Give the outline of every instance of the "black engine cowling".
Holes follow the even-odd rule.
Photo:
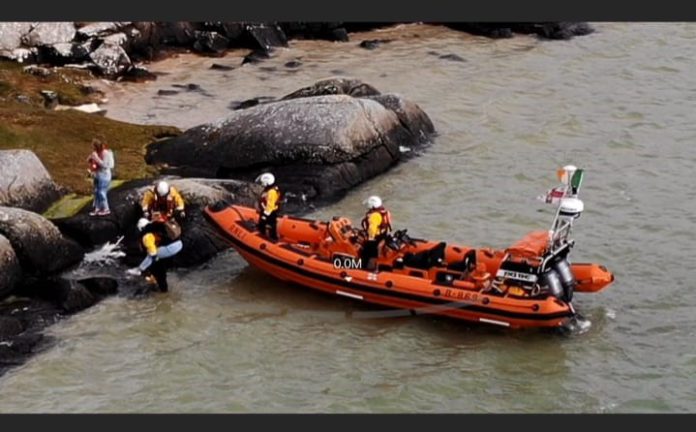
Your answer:
[[[568,302],[572,301],[574,292],[577,282],[568,262],[566,259],[561,259],[554,262],[552,266],[540,277],[540,285],[547,288],[550,294],[563,301]]]
[[[564,291],[560,276],[555,270],[551,269],[542,274],[539,281],[541,286],[546,288],[550,294],[559,299],[564,299]]]
[[[577,283],[576,279],[568,262],[566,259],[562,259],[555,262],[552,268],[558,275],[560,279],[561,283],[563,287],[563,291],[564,295],[563,300],[567,302],[571,302],[573,297],[575,286],[576,288]]]

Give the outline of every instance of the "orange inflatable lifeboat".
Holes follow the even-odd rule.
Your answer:
[[[573,201],[560,206],[552,230],[532,232],[506,250],[470,247],[411,238],[405,230],[396,231],[382,242],[375,269],[365,269],[359,257],[364,234],[343,216],[324,222],[284,215],[278,219],[279,241],[273,241],[261,235],[257,229],[258,215],[256,209],[240,206],[213,206],[205,209],[205,214],[247,262],[277,278],[329,293],[379,305],[408,310],[413,314],[428,313],[476,322],[514,328],[537,327],[564,327],[578,317],[572,304],[573,292],[596,292],[613,282],[614,277],[606,268],[597,264],[569,263],[567,256],[574,243],[569,237],[572,221],[579,217],[577,202]]]

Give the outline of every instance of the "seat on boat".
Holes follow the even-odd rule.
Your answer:
[[[467,274],[472,272],[476,267],[477,262],[475,249],[470,249],[464,256],[462,260],[451,263],[446,267],[450,270],[461,272]]]
[[[403,265],[410,267],[427,270],[435,266],[440,266],[444,263],[446,244],[445,242],[440,242],[439,244],[430,249],[416,253],[406,253],[403,257]]]

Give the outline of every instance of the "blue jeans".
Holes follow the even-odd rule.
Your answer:
[[[153,257],[149,255],[143,260],[139,266],[140,271],[144,271],[150,267],[155,259],[159,260],[169,258],[175,255],[181,251],[183,247],[182,240],[178,240],[166,246],[162,246],[157,249],[157,255]]]
[[[107,197],[107,193],[111,180],[111,173],[97,172],[94,177],[93,181],[94,187],[94,206],[95,210],[108,211],[109,207]]]

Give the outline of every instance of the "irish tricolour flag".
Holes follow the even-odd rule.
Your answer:
[[[568,196],[573,196],[577,195],[583,180],[583,170],[572,166],[567,166],[558,170],[557,175],[559,179],[563,184],[554,188],[549,190],[546,194],[538,196],[537,199],[543,202],[551,204],[558,204],[563,197]]]

